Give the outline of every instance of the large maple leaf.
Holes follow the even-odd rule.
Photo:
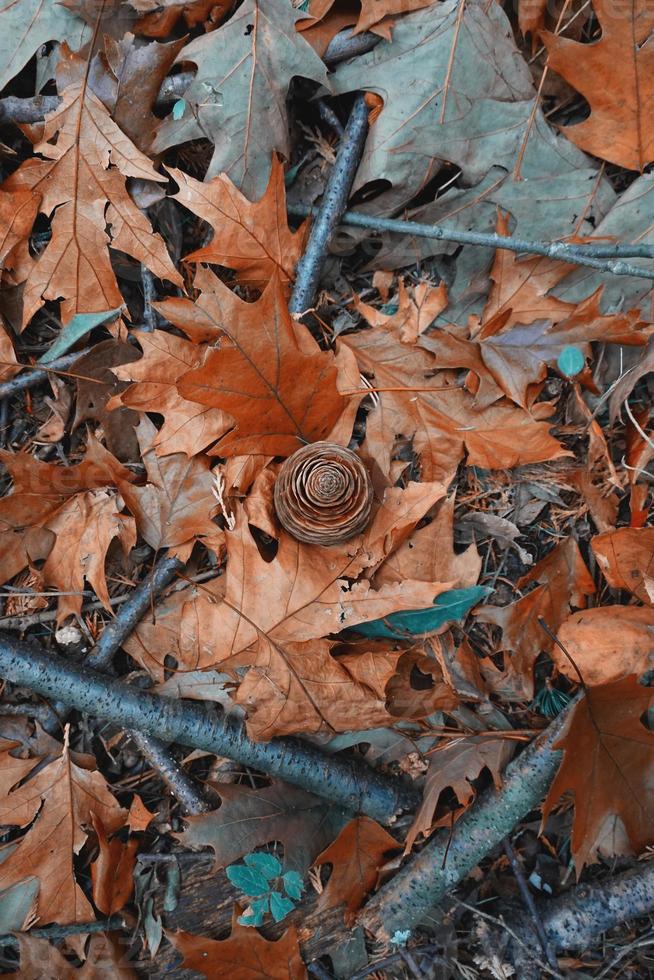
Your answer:
[[[326,84],[326,67],[295,28],[295,21],[303,15],[287,0],[246,0],[224,26],[190,42],[178,55],[177,62],[191,62],[197,65],[197,75],[184,95],[184,112],[181,118],[168,117],[162,124],[153,146],[154,153],[194,139],[210,139],[215,146],[206,177],[224,173],[250,198],[258,198],[264,193],[270,172],[272,152],[278,150],[286,159],[290,157],[289,129],[286,102],[290,82],[293,76],[301,76]]]
[[[565,734],[556,747],[564,750],[563,760],[543,806],[544,821],[564,792],[574,792],[575,814],[572,835],[572,849],[578,874],[587,863],[595,861],[600,853],[613,852],[608,836],[619,832],[613,825],[617,819],[621,823],[636,854],[654,842],[654,789],[651,776],[654,735],[641,721],[653,702],[651,689],[639,685],[633,675],[614,682],[587,689],[585,697],[574,709]]]
[[[237,426],[218,442],[218,451],[224,456],[258,453],[287,456],[306,443],[324,439],[347,408],[348,400],[338,392],[338,364],[332,353],[322,351],[303,325],[294,323],[290,316],[281,284],[276,273],[259,301],[245,304],[208,270],[200,269],[195,282],[203,292],[196,302],[167,307],[175,325],[185,330],[200,318],[213,324],[215,333],[224,339],[219,348],[209,350],[202,366],[182,375],[177,386],[182,397],[226,412],[234,418]]]
[[[650,35],[654,22],[651,11],[644,4],[632,4],[618,10],[606,0],[593,0],[594,11],[601,27],[601,38],[585,44],[544,31],[541,36],[548,50],[548,65],[584,96],[590,105],[590,115],[584,121],[563,127],[564,134],[580,148],[601,158],[628,169],[640,171],[654,159],[654,134],[652,123],[654,48]]]
[[[39,879],[38,911],[41,922],[76,923],[94,918],[94,913],[75,878],[73,859],[88,839],[85,828],[92,829],[92,815],[100,818],[107,831],[115,831],[124,824],[126,815],[110,792],[100,773],[88,771],[72,762],[67,743],[60,757],[38,771],[38,761],[31,760],[36,773],[33,777],[16,785],[0,798],[0,823],[27,829],[7,859],[0,864],[0,889],[7,888],[32,874]]]
[[[67,323],[75,314],[107,311],[121,307],[124,302],[110,262],[108,246],[125,252],[144,264],[157,276],[182,286],[182,279],[174,267],[161,237],[153,233],[149,221],[133,202],[126,189],[126,178],[132,177],[161,182],[165,180],[113,121],[106,108],[91,89],[85,71],[85,62],[62,45],[57,77],[63,103],[46,118],[41,139],[34,148],[43,159],[34,157],[24,162],[3,186],[6,191],[30,189],[41,196],[40,210],[52,218],[52,238],[40,256],[20,271],[25,280],[22,323],[24,327],[46,300],[62,299],[62,320]]]
[[[288,226],[283,168],[278,158],[274,154],[268,187],[265,192],[257,201],[251,202],[237,189],[226,174],[219,174],[210,181],[200,182],[180,171],[171,168],[170,173],[180,187],[174,198],[212,227],[214,235],[209,244],[185,256],[185,261],[215,263],[237,271],[236,281],[254,287],[261,287],[269,281],[274,271],[278,272],[282,282],[286,284],[294,279],[295,267],[300,257],[306,238],[306,223],[293,233]]]

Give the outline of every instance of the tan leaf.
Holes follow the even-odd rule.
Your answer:
[[[289,927],[276,942],[266,940],[254,929],[237,925],[235,915],[230,938],[220,941],[183,932],[167,932],[167,937],[173,945],[184,957],[182,965],[185,969],[193,970],[212,980],[305,980],[307,973],[301,957],[295,926]]]
[[[560,672],[575,683],[579,681],[576,665],[585,683],[591,686],[617,681],[630,674],[641,675],[654,667],[654,610],[648,607],[613,605],[589,609],[571,615],[561,625],[558,632],[559,639],[572,658],[574,665],[558,647],[554,646],[550,654]]]
[[[400,849],[398,842],[383,828],[368,817],[359,817],[350,821],[343,829],[336,840],[316,858],[316,865],[332,864],[332,871],[328,881],[318,900],[318,911],[324,911],[345,904],[345,926],[352,925],[365,897],[377,883],[379,870],[387,856]]]
[[[126,842],[115,836],[110,838],[99,816],[92,814],[92,821],[98,840],[99,852],[98,856],[91,866],[91,875],[94,905],[105,915],[109,916],[120,911],[130,899],[134,890],[134,879],[133,875],[139,843],[137,839],[132,838]],[[130,809],[130,823],[133,815]]]
[[[619,528],[594,537],[591,543],[594,555],[602,572],[611,588],[627,591],[645,603],[654,604],[651,582],[654,577],[654,527],[642,528]]]

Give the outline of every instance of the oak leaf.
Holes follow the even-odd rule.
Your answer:
[[[620,680],[587,689],[584,699],[575,707],[564,735],[555,747],[564,750],[563,760],[543,806],[544,822],[562,795],[570,791],[574,794],[575,814],[572,832],[572,850],[578,875],[586,864],[596,861],[606,845],[602,843],[608,819],[620,821],[635,852],[639,853],[654,841],[654,791],[651,778],[651,763],[654,746],[654,734],[645,727],[642,720],[652,703],[652,689],[640,686],[632,675]]]
[[[62,505],[44,526],[57,536],[43,568],[44,581],[61,591],[58,602],[57,619],[58,624],[71,615],[79,615],[82,609],[84,580],[88,581],[107,610],[111,609],[104,568],[107,551],[113,539],[118,539],[126,556],[136,543],[136,526],[133,518],[119,512],[119,499],[116,494],[101,489],[76,494]]]
[[[185,969],[194,970],[212,980],[306,980],[307,972],[301,957],[295,926],[290,926],[276,942],[266,940],[254,929],[238,925],[235,913],[231,933],[228,939],[219,941],[179,931],[165,933],[173,946],[185,956],[182,965]]]
[[[230,413],[237,426],[219,441],[217,450],[224,456],[260,453],[275,455],[288,455],[305,443],[324,439],[347,407],[347,400],[337,389],[338,369],[333,353],[321,350],[303,325],[294,323],[289,314],[281,284],[276,273],[259,301],[245,304],[208,270],[199,270],[195,283],[203,292],[194,305],[188,302],[172,321],[181,328],[199,314],[212,322],[225,339],[220,348],[209,350],[202,366],[183,374],[177,385],[181,397]]]
[[[361,906],[365,897],[376,885],[380,868],[387,856],[400,849],[400,845],[385,829],[368,817],[357,817],[347,824],[333,843],[316,858],[316,865],[332,864],[332,873],[318,900],[317,912],[324,911],[345,904],[345,924],[349,927],[353,925],[356,913]]]
[[[8,980],[115,980],[136,980],[136,971],[126,964],[124,949],[120,933],[97,934],[90,936],[82,965],[78,969],[63,955],[61,951],[46,939],[40,939],[29,933],[17,934],[20,957],[20,973],[6,975]]]
[[[211,518],[218,508],[213,492],[213,481],[208,460],[203,455],[189,459],[184,452],[158,457],[152,445],[156,429],[145,415],[136,429],[149,482],[142,487],[121,482],[120,490],[127,506],[134,516],[139,533],[155,551],[166,548],[186,559],[190,553],[195,539],[203,537],[211,538],[220,531]]]
[[[124,824],[126,815],[109,790],[101,774],[81,768],[71,760],[68,745],[64,744],[62,755],[37,772],[38,761],[33,760],[34,776],[13,788],[0,798],[0,823],[26,829],[16,848],[0,866],[0,889],[7,888],[29,875],[39,877],[38,911],[41,922],[57,922],[62,924],[87,921],[94,918],[93,910],[76,880],[73,863],[73,856],[79,853],[87,838],[85,827],[91,828],[93,817],[99,817],[108,831],[115,831]]]
[[[177,390],[177,382],[187,371],[200,365],[205,352],[203,347],[168,332],[157,330],[150,332],[134,331],[132,335],[136,337],[144,354],[137,362],[116,368],[113,373],[118,379],[135,382],[108,403],[108,409],[120,412],[119,406],[125,406],[140,412],[152,412],[164,416],[164,424],[154,436],[152,444],[158,456],[184,453],[190,457],[195,456],[226,433],[232,425],[230,417],[218,409],[204,406],[182,397]],[[165,308],[166,302],[157,305]]]
[[[9,192],[0,191],[0,268],[16,244],[28,238],[37,215],[39,207],[39,195],[29,190]]]
[[[654,50],[649,36],[654,22],[651,11],[644,5],[631,5],[624,9],[617,9],[605,0],[593,0],[593,8],[601,28],[601,37],[591,43],[582,43],[543,31],[541,37],[547,49],[549,67],[560,75],[587,100],[590,106],[590,115],[581,122],[563,127],[564,134],[581,149],[627,169],[641,171],[654,159],[654,137],[651,124],[650,107],[654,92],[652,88],[652,72],[654,64]]]
[[[246,0],[228,21],[216,30],[192,40],[179,54],[176,61],[197,64],[197,75],[184,94],[184,113],[178,120],[171,115],[163,121],[152,148],[155,153],[194,139],[210,139],[214,145],[213,155],[206,174],[207,179],[223,172],[249,198],[258,198],[264,193],[269,177],[273,150],[280,152],[286,159],[290,158],[289,128],[286,100],[292,76],[301,76],[323,84],[327,82],[325,66],[310,46],[295,29],[295,22],[303,15],[289,3],[278,0]]]
[[[388,19],[433,5],[434,0],[381,0],[361,0],[361,8],[352,33],[356,34],[376,28],[381,33],[381,22]],[[336,0],[313,0],[308,9],[308,13],[317,20],[322,20],[331,10]],[[390,37],[390,30],[386,22],[383,36]],[[297,29],[303,29],[300,24]],[[356,18],[352,17],[353,23]]]
[[[189,847],[211,847],[214,853],[215,869],[226,867],[256,848],[277,841],[283,844],[285,865],[304,875],[319,852],[332,841],[344,822],[341,812],[331,807],[321,799],[284,783],[276,783],[260,789],[248,789],[240,785],[220,784],[216,788],[222,800],[220,808],[209,813],[185,818],[188,825],[186,830],[176,835],[182,844]]]
[[[28,158],[3,185],[6,191],[30,189],[41,196],[40,210],[52,219],[52,238],[38,258],[33,260],[26,275],[22,323],[24,327],[47,300],[62,299],[62,318],[65,324],[76,314],[98,312],[120,308],[124,302],[110,262],[108,246],[125,252],[144,264],[157,276],[181,286],[182,282],[159,235],[153,233],[148,220],[132,201],[126,189],[126,178],[132,177],[161,182],[165,180],[113,121],[105,107],[91,89],[85,74],[86,63],[62,44],[57,76],[62,102],[58,109],[46,117],[41,140],[34,149],[41,157]],[[105,230],[106,224],[112,228],[110,236]]]
[[[642,528],[619,528],[594,537],[591,544],[598,565],[611,588],[626,590],[644,602],[654,606],[654,527]]]
[[[131,838],[125,843],[117,835],[110,838],[99,816],[92,814],[93,825],[98,839],[99,854],[91,866],[91,875],[94,904],[103,914],[109,916],[120,911],[130,899],[134,890],[134,879],[133,875],[139,842],[136,838]],[[132,813],[130,809],[129,819],[132,823]],[[149,817],[148,822],[153,816],[146,811]]]
[[[630,674],[641,675],[654,668],[652,633],[654,629],[654,610],[646,607],[611,605],[584,610],[573,614],[566,618],[559,628],[558,637],[574,663],[556,646],[552,647],[551,655],[560,673],[575,683],[579,681],[579,673],[587,686],[600,685],[619,680]]]
[[[79,49],[91,35],[85,22],[63,5],[52,3],[47,0],[3,0],[0,4],[0,91],[19,73],[41,46],[50,41],[66,42],[75,50]]]
[[[306,223],[293,233],[288,226],[283,167],[275,154],[266,193],[252,203],[238,190],[226,174],[220,174],[208,181],[200,182],[180,170],[168,169],[180,188],[174,198],[212,227],[214,234],[212,240],[205,246],[185,256],[185,261],[213,263],[235,270],[237,282],[259,288],[268,282],[275,270],[285,286],[294,279],[295,267],[302,253],[306,237]]]

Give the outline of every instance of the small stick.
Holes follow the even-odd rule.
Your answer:
[[[212,807],[200,789],[177,762],[164,745],[151,735],[131,729],[126,732],[146,759],[157,771],[188,815],[196,815],[208,812]]]
[[[420,793],[404,780],[384,775],[352,757],[328,755],[310,743],[291,737],[276,738],[266,743],[254,742],[247,736],[243,722],[205,703],[171,698],[135,690],[127,684],[104,676],[86,667],[77,666],[46,652],[33,642],[19,641],[10,634],[0,632],[0,675],[9,681],[123,727],[146,732],[165,742],[176,742],[222,756],[277,777],[385,824],[392,824],[399,812],[412,809],[419,803]]]
[[[358,95],[355,101],[327,183],[320,207],[311,211],[316,215],[305,251],[297,266],[295,283],[289,304],[289,312],[301,315],[312,307],[314,303],[324,262],[330,242],[345,210],[364,146],[368,130],[368,109],[363,95]]]
[[[52,361],[45,369],[41,366],[21,365],[22,367],[31,369],[24,374],[19,375],[4,383],[0,384],[0,400],[6,399],[26,389],[34,387],[46,380],[52,372],[63,371],[72,366],[78,359],[91,351],[93,347],[89,346],[73,353],[69,353]]]
[[[116,913],[108,918],[103,918],[93,921],[74,923],[63,925],[55,923],[45,926],[28,929],[25,933],[33,937],[57,941],[71,936],[88,933],[94,934],[117,930],[125,928],[125,922],[122,915]],[[1,935],[0,940],[3,944],[12,942],[18,942],[18,937],[16,933]]]
[[[558,970],[558,964],[557,959],[545,932],[535,901],[526,881],[521,863],[516,854],[508,837],[504,841],[504,849],[509,861],[523,900],[531,917],[542,951],[548,963],[554,970]]]
[[[654,280],[654,271],[643,269],[622,261],[624,257],[654,258],[654,246],[622,244],[606,245],[575,245],[559,241],[550,243],[518,238],[491,233],[474,232],[404,220],[376,217],[355,211],[344,211],[340,219],[340,224],[376,231],[384,231],[464,244],[468,244],[539,255],[593,268],[619,275],[626,275]],[[288,208],[289,214],[298,218],[317,214],[320,209],[291,204]]]

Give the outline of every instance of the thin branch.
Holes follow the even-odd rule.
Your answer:
[[[504,841],[504,849],[510,864],[524,903],[529,913],[543,953],[550,967],[557,971],[558,967],[556,956],[545,932],[539,911],[533,896],[528,886],[521,863],[508,837]]]
[[[32,928],[26,931],[31,936],[55,941],[82,934],[94,934],[108,932],[125,928],[125,922],[123,916],[119,914],[115,914],[107,918],[103,918],[96,920],[62,925],[55,923],[45,926]],[[16,933],[0,935],[0,941],[4,944],[18,941]]]
[[[295,283],[289,304],[290,313],[302,314],[313,306],[328,248],[345,209],[363,150],[368,130],[368,109],[363,95],[359,95],[356,99],[336,155],[336,160],[330,174],[320,206],[313,211],[316,215],[305,251],[297,266]]]
[[[123,727],[146,732],[167,743],[176,742],[222,756],[284,780],[385,824],[391,824],[399,812],[412,809],[418,804],[420,795],[413,787],[402,780],[385,776],[351,757],[327,755],[311,744],[292,737],[276,738],[265,744],[250,741],[242,722],[217,710],[213,705],[170,698],[132,689],[125,683],[104,677],[85,667],[76,666],[46,652],[37,645],[0,632],[0,676],[11,682]]]
[[[26,373],[19,375],[0,385],[0,400],[4,400],[26,389],[34,387],[48,379],[50,374],[65,370],[72,366],[78,359],[91,351],[92,347],[88,346],[73,353],[66,354],[54,360],[45,369],[41,366],[21,365],[22,368],[27,368]]]
[[[501,790],[490,789],[459,818],[453,829],[440,832],[395,875],[365,906],[359,918],[360,924],[375,936],[387,941],[398,931],[411,929],[492,850],[501,843],[519,821],[532,809],[539,806],[559,765],[561,752],[553,748],[574,708],[582,697],[580,692],[563,711],[506,769]]]
[[[188,815],[196,815],[207,812],[213,808],[200,789],[177,762],[165,746],[153,736],[131,729],[126,732],[142,754],[162,778]]]
[[[376,217],[355,211],[345,211],[340,219],[341,224],[376,231],[383,231],[463,244],[468,244],[539,255],[620,275],[626,275],[654,280],[654,271],[641,268],[621,260],[626,257],[654,258],[654,246],[647,245],[613,244],[602,245],[598,244],[576,245],[560,241],[548,243],[490,233],[474,232],[404,220]],[[317,214],[319,209],[291,204],[288,208],[289,215],[304,217]]]

